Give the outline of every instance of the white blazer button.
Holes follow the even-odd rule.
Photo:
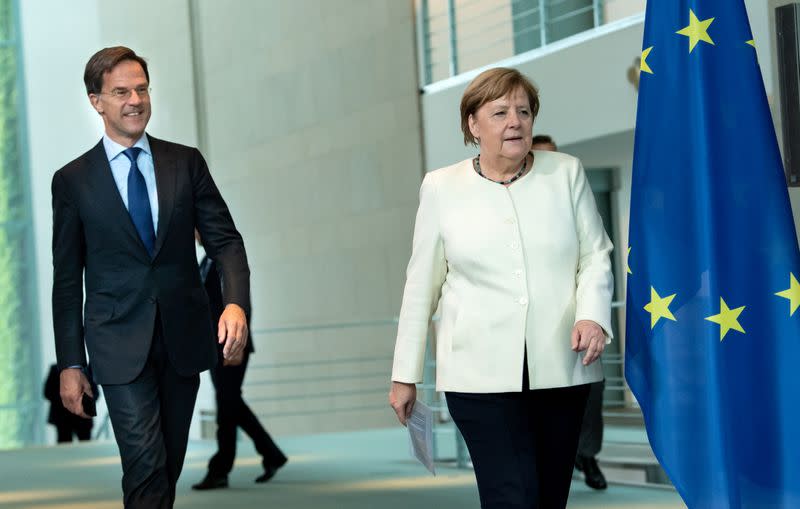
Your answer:
[[[523,275],[523,271],[522,269],[518,269],[514,271],[514,275],[517,277],[521,277]]]
[[[516,241],[512,241],[510,244],[510,246],[512,249],[516,249],[518,247],[518,243]]]
[[[518,299],[519,304],[525,306],[523,305],[527,305],[528,301],[529,300],[525,297],[522,297]]]

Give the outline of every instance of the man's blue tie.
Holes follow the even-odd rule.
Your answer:
[[[127,180],[128,194],[128,207],[130,215],[142,241],[151,257],[153,256],[155,240],[155,234],[148,192],[144,177],[138,167],[137,160],[138,156],[142,149],[138,147],[132,147],[127,149],[122,153],[131,161],[131,165]]]

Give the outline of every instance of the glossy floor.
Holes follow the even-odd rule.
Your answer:
[[[230,477],[230,488],[207,492],[194,492],[189,487],[203,477],[208,459],[215,447],[213,442],[198,441],[190,444],[184,471],[179,483],[176,508],[193,509],[211,508],[326,509],[402,509],[430,507],[437,509],[479,509],[477,492],[472,471],[441,466],[435,478],[408,456],[408,443],[402,429],[357,432],[280,438],[278,442],[290,457],[290,461],[269,483],[258,485],[252,481],[261,472],[259,460],[246,437],[242,437],[236,465]],[[120,470],[116,447],[113,442],[95,442],[70,446],[42,447],[0,452],[0,508],[29,509],[101,509],[121,507]],[[685,509],[675,491],[611,485],[606,492],[594,492],[576,478],[568,504],[571,509],[596,508],[619,509]]]

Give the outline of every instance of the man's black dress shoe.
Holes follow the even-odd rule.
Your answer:
[[[224,488],[228,488],[228,480],[227,476],[218,476],[207,474],[204,479],[200,482],[192,486],[192,490],[207,490]]]
[[[583,472],[586,485],[595,490],[605,490],[607,487],[607,482],[595,458],[593,457],[588,457],[578,456],[575,463],[578,470]]]
[[[275,475],[279,468],[285,465],[288,460],[278,465],[264,465],[264,473],[255,479],[255,483],[264,483],[268,481]]]

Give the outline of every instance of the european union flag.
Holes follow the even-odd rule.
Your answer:
[[[642,408],[651,446],[689,509],[767,508],[800,508],[800,311],[800,257],[784,174],[743,0],[662,0],[647,2],[635,144],[628,263],[626,378]]]

